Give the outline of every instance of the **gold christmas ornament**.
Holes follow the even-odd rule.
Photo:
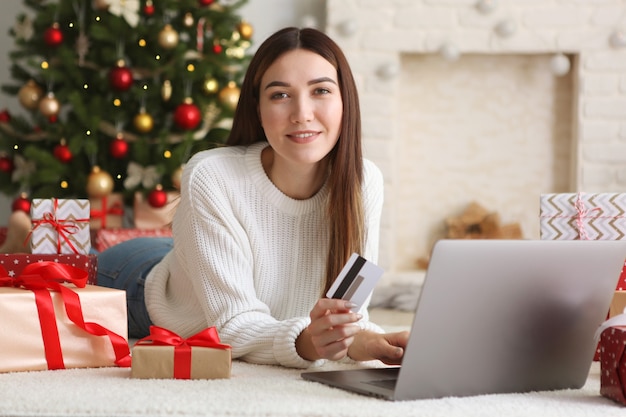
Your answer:
[[[22,86],[18,92],[18,99],[21,105],[25,107],[26,109],[33,110],[37,109],[39,102],[42,97],[44,93],[43,89],[33,80],[29,80],[24,86]]]
[[[203,87],[203,89],[204,93],[209,94],[213,94],[217,93],[219,89],[219,85],[218,81],[214,78],[213,77],[209,77],[204,80]]]
[[[252,38],[253,34],[254,31],[252,26],[248,23],[244,21],[241,21],[237,27],[237,29],[242,38],[246,40],[250,40]]]
[[[113,179],[110,174],[105,171],[101,170],[99,166],[94,166],[91,171],[87,179],[86,191],[88,196],[91,198],[101,198],[107,196],[112,192],[114,187],[114,183]]]
[[[161,88],[161,96],[164,101],[168,101],[171,97],[172,93],[172,85],[170,80],[165,80]]]
[[[55,97],[54,93],[49,92],[46,96],[40,99],[38,106],[39,110],[43,115],[48,117],[57,115],[60,110],[60,103]]]
[[[187,27],[192,27],[194,23],[194,19],[192,14],[188,12],[188,13],[185,14],[183,18],[183,24]]]
[[[151,115],[144,111],[140,111],[133,119],[133,125],[138,132],[143,133],[148,133],[153,129],[154,121]]]
[[[179,34],[170,24],[166,24],[164,28],[159,32],[158,39],[158,44],[162,47],[166,49],[171,49],[175,48],[178,44],[179,38]]]
[[[182,177],[183,169],[184,165],[182,165],[174,171],[171,176],[172,185],[178,190],[180,190],[180,188]]]
[[[226,87],[219,91],[219,100],[221,104],[225,105],[228,109],[234,110],[237,106],[240,94],[240,90],[234,81],[229,81]]]

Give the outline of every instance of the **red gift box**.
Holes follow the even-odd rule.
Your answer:
[[[127,337],[126,295],[124,291],[96,286],[86,285],[87,271],[57,262],[35,262],[24,267],[20,275],[14,276],[0,266],[0,307],[3,325],[0,329],[0,372],[109,366],[130,366],[130,353]]]
[[[613,326],[603,331],[601,337],[600,343],[601,349],[601,384],[600,391],[601,395],[626,405],[626,326]]]
[[[93,248],[99,252],[118,244],[131,239],[142,237],[172,237],[172,232],[171,228],[162,228],[160,229],[100,229],[95,232],[93,238]]]
[[[89,255],[73,254],[21,254],[0,254],[0,266],[6,270],[9,277],[16,277],[20,275],[24,269],[30,264],[49,261],[67,265],[84,270],[87,274],[87,284],[95,285],[97,281],[97,256],[93,254]]]

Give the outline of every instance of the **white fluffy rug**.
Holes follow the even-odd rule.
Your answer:
[[[626,415],[626,408],[599,395],[599,365],[594,362],[588,382],[583,389],[523,394],[506,394],[393,403],[349,393],[300,379],[300,370],[254,365],[234,361],[232,378],[227,380],[137,380],[129,378],[129,370],[118,368],[84,369],[0,374],[0,416],[276,416],[294,417],[299,416],[343,416],[347,417],[398,416],[484,417],[489,416],[506,417],[523,416],[579,417],[598,416],[609,417]],[[332,364],[331,369],[349,366]]]

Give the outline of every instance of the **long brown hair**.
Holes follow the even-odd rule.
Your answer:
[[[326,270],[325,293],[352,253],[362,253],[365,239],[365,225],[362,193],[363,165],[361,145],[361,126],[360,109],[356,84],[346,58],[337,44],[325,34],[317,30],[309,28],[301,29],[290,27],[278,31],[261,44],[251,61],[242,84],[239,101],[234,117],[232,129],[226,143],[228,145],[247,145],[255,142],[267,140],[262,127],[258,112],[261,79],[268,68],[284,53],[297,49],[306,49],[323,57],[336,68],[343,105],[342,123],[338,142],[328,155],[330,170],[328,182],[329,188],[328,212],[330,239]]]

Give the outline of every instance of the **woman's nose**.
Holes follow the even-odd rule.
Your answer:
[[[314,119],[314,109],[310,99],[307,97],[301,97],[294,101],[294,106],[292,112],[292,122],[299,124],[310,122]]]

